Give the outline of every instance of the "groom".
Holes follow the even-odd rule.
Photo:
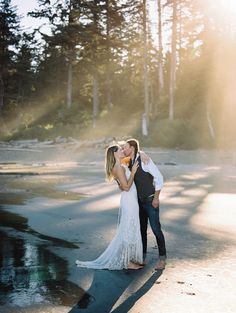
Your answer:
[[[162,231],[160,222],[159,217],[159,197],[161,189],[163,185],[163,177],[158,169],[151,159],[150,159],[147,164],[142,163],[139,153],[139,142],[135,139],[128,139],[123,147],[124,155],[131,158],[129,166],[131,169],[135,161],[138,160],[139,166],[134,178],[134,180],[137,190],[139,206],[140,224],[141,233],[143,245],[143,250],[144,258],[145,260],[147,249],[147,234],[148,218],[150,223],[151,228],[156,238],[157,243],[159,252],[159,260],[155,268],[157,270],[161,270],[165,268],[166,262],[166,252],[165,239]]]

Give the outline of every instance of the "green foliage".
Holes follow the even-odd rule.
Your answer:
[[[108,113],[98,121],[98,127],[95,129],[90,128],[89,132],[85,132],[82,124],[48,124],[31,126],[27,128],[22,126],[14,133],[5,131],[4,136],[1,136],[1,140],[15,139],[29,139],[36,138],[39,140],[55,140],[56,137],[61,136],[66,138],[71,137],[81,140],[87,139],[89,140],[104,137],[125,138],[130,137],[134,137],[138,138],[143,146],[168,148],[195,149],[201,147],[207,148],[211,147],[213,148],[217,146],[210,138],[207,128],[202,128],[198,126],[194,120],[190,120],[187,124],[185,120],[178,119],[171,122],[167,119],[161,120],[157,120],[150,125],[150,135],[147,137],[143,137],[139,125],[135,124],[130,129],[130,119],[124,117],[124,113],[118,116],[117,111],[112,114]],[[116,117],[116,122],[114,125],[114,114]],[[134,117],[139,119],[139,113]],[[102,127],[102,125],[106,125],[106,127]],[[91,121],[89,122],[91,126]]]
[[[7,140],[11,139],[15,140],[22,139],[29,139],[36,138],[40,141],[49,140],[54,140],[59,136],[66,138],[70,137],[77,138],[80,130],[80,127],[76,125],[58,125],[54,126],[52,125],[48,128],[48,124],[46,125],[40,125],[32,126],[26,129],[24,128],[20,128],[17,132],[13,133],[9,132],[7,138],[6,137],[3,139]]]
[[[20,40],[19,29],[19,17],[17,16],[16,9],[11,4],[11,0],[0,0],[0,109],[3,109],[7,105],[6,99],[9,98],[8,103],[13,99],[12,94],[16,93],[17,85],[15,62],[16,54],[15,48],[17,47]]]
[[[186,120],[182,119],[175,119],[174,121],[170,121],[167,119],[162,120],[157,120],[151,124],[150,129],[150,135],[146,138],[142,137],[140,132],[138,136],[142,142],[142,144],[146,146],[159,147],[172,148],[191,149],[195,149],[201,147],[213,147],[214,144],[210,138],[207,129],[199,126],[194,119],[190,120],[186,124]]]
[[[171,51],[165,51],[163,58],[164,80],[164,89],[160,90],[158,73],[160,52],[154,43],[151,33],[151,28],[148,24],[148,53],[149,95],[151,107],[149,136],[145,139],[141,134],[141,118],[144,110],[143,63],[143,31],[142,0],[113,1],[93,0],[69,1],[60,0],[56,1],[37,0],[40,8],[29,14],[36,18],[46,18],[51,30],[51,34],[42,34],[39,29],[31,33],[23,33],[19,28],[19,18],[16,11],[11,5],[11,1],[0,0],[1,12],[0,62],[2,66],[0,70],[0,101],[4,97],[4,107],[0,114],[4,125],[1,130],[1,138],[24,138],[53,139],[58,136],[89,139],[107,136],[136,136],[146,145],[190,149],[202,146],[216,146],[218,141],[222,145],[233,141],[235,130],[233,115],[235,111],[232,102],[229,106],[227,102],[234,93],[225,95],[224,80],[225,73],[231,73],[230,80],[235,82],[236,62],[232,52],[228,52],[229,59],[234,61],[230,72],[230,63],[225,57],[225,51],[235,51],[236,45],[227,42],[213,17],[207,19],[203,8],[187,0],[179,1],[177,60],[174,96],[174,121],[168,121],[169,112]],[[163,28],[171,28],[172,17],[163,19]],[[217,138],[210,138],[209,125],[209,116]],[[171,13],[172,0],[164,3]],[[35,41],[35,33],[41,33],[41,41]],[[225,129],[231,136],[227,139],[222,135]]]

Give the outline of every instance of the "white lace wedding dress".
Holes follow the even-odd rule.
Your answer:
[[[140,231],[139,212],[139,208],[138,204],[136,187],[134,183],[133,183],[129,191],[122,191],[121,194],[120,202],[119,223],[117,228],[117,232],[115,236],[104,252],[96,259],[92,261],[81,261],[77,260],[76,263],[78,267],[83,267],[96,269],[100,269],[119,270],[128,268],[128,265],[131,261],[137,263],[143,263],[143,255],[141,235]],[[124,166],[127,179],[129,178],[130,172],[127,166]]]

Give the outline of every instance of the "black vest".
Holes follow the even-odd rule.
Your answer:
[[[134,181],[137,189],[138,196],[141,198],[145,198],[155,193],[155,188],[153,182],[153,177],[150,173],[146,172],[142,169],[141,160],[140,155],[137,159],[138,163],[139,161],[139,166],[134,177]],[[131,162],[130,167],[132,167],[132,163]]]

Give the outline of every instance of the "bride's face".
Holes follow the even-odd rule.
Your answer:
[[[114,152],[114,156],[117,157],[121,159],[125,157],[124,153],[121,147],[119,147],[117,151],[118,152]]]

